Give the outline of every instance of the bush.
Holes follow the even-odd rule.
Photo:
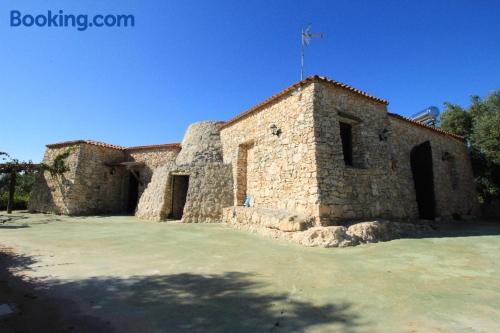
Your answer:
[[[13,209],[16,210],[23,210],[27,209],[28,203],[30,198],[29,194],[17,194],[17,192],[14,196],[14,200]],[[7,208],[8,198],[8,194],[9,193],[5,192],[0,195],[0,210],[6,210]]]

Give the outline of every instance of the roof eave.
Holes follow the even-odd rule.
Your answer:
[[[326,83],[333,85],[338,88],[344,89],[369,99],[375,102],[387,105],[390,103],[387,100],[376,97],[369,94],[365,92],[340,82],[329,79],[326,77],[315,75],[316,76],[311,76],[294,84],[274,95],[273,95],[262,102],[245,111],[241,113],[224,123],[219,126],[221,130],[230,126],[244,119],[274,102],[280,98],[285,96],[290,93],[299,88],[304,87],[311,83],[319,82]]]

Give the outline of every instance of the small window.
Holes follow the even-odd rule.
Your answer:
[[[352,138],[352,127],[351,125],[346,123],[340,122],[340,133],[344,158],[345,164],[351,166],[353,165]]]

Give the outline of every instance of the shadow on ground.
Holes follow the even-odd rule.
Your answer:
[[[28,215],[20,215],[4,214],[0,214],[0,224],[20,222],[18,221],[23,220],[30,218],[29,217]]]
[[[66,332],[78,333],[91,332],[95,333],[114,332],[110,324],[97,318],[79,314],[76,303],[70,300],[60,299],[39,290],[41,284],[35,280],[29,279],[22,273],[29,269],[37,262],[31,257],[18,254],[7,248],[0,246],[0,304],[8,304],[15,312],[0,318],[0,332],[4,333],[19,332],[61,333]]]
[[[464,237],[487,236],[493,236],[500,235],[500,220],[479,220],[469,221],[457,220],[459,221],[443,222],[432,222],[431,225],[433,231],[424,234],[420,237],[408,237],[411,238],[431,238],[454,237]]]
[[[82,296],[82,301],[88,304],[91,308],[106,312],[113,317],[127,318],[126,329],[134,332],[303,332],[314,326],[326,324],[337,327],[343,332],[354,332],[359,323],[359,316],[353,312],[349,303],[315,305],[287,294],[264,291],[265,285],[255,282],[253,274],[232,272],[217,275],[182,274],[134,277],[125,279],[106,277],[72,282],[50,283],[50,289],[63,289],[67,292]]]
[[[25,212],[18,212],[20,213],[24,213],[24,215],[6,214],[0,213],[0,229],[16,229],[27,228],[32,225],[41,224],[47,224],[53,222],[58,222],[63,220],[55,215],[51,215],[47,214],[45,218],[35,222],[29,219],[31,217]]]
[[[321,325],[337,328],[342,332],[354,332],[361,320],[348,303],[316,305],[287,293],[279,293],[266,289],[266,285],[256,281],[257,276],[248,273],[232,272],[214,275],[192,274],[188,273],[150,276],[134,276],[129,278],[99,277],[76,281],[32,280],[21,279],[19,274],[37,264],[32,257],[19,255],[6,248],[0,248],[0,295],[3,303],[15,304],[19,311],[13,316],[0,320],[0,332],[110,332],[114,331],[127,332],[300,332]],[[13,276],[12,272],[20,273]],[[75,302],[78,298],[79,307]]]

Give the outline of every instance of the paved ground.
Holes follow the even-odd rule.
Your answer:
[[[6,215],[0,215],[0,244],[32,258],[28,268],[17,273],[39,278],[39,283],[53,297],[75,301],[82,314],[93,316],[110,324],[119,332],[500,332],[500,223],[477,224],[473,227],[461,226],[453,232],[445,230],[436,238],[408,239],[341,249],[304,248],[298,245],[268,239],[219,225],[194,225],[146,222],[130,217],[95,217],[75,218],[15,213],[16,219],[1,223]]]

